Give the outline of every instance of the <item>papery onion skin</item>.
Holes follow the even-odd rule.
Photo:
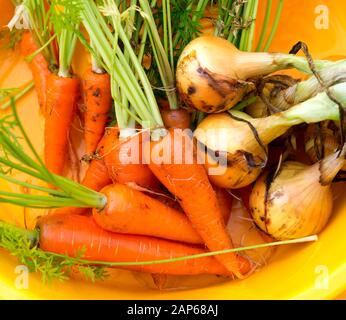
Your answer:
[[[210,173],[211,162],[207,161],[206,166],[208,170],[208,174],[215,185],[232,189],[244,187],[254,181],[266,163],[266,150],[269,143],[286,132],[291,127],[303,123],[314,123],[326,120],[339,120],[340,114],[338,106],[330,100],[326,93],[320,93],[315,96],[285,111],[277,113],[267,117],[254,119],[242,112],[234,110],[224,113],[213,114],[209,115],[201,121],[194,133],[194,136],[199,143],[205,146],[214,153],[223,154],[227,156],[227,161],[223,163],[224,172],[220,170],[216,173]],[[334,97],[341,103],[346,103],[346,83],[342,83],[328,88]],[[249,174],[252,169],[256,167],[256,171]],[[211,177],[216,174],[220,177]]]
[[[184,49],[177,63],[176,78],[176,85],[182,100],[188,106],[204,112],[211,113],[221,112],[229,109],[236,105],[248,92],[255,89],[255,85],[250,79],[269,74],[275,71],[294,67],[302,71],[310,73],[311,72],[305,58],[299,57],[292,55],[277,53],[255,52],[244,52],[240,51],[228,41],[222,38],[213,36],[201,36],[190,42]],[[315,60],[315,64],[317,70],[332,64],[331,62]]]
[[[257,181],[250,196],[250,204],[251,214],[257,226],[262,230],[274,238],[280,240],[294,239],[319,233],[326,225],[332,212],[333,204],[333,197],[330,185],[322,185],[320,182],[320,172],[318,164],[310,167],[301,163],[288,161],[283,164],[277,176],[272,180],[273,172],[266,171]]]
[[[267,71],[263,72],[259,70],[261,67],[258,61],[259,56],[255,61],[253,55],[240,51],[225,39],[211,36],[204,36],[195,39],[185,48],[178,62],[176,75],[177,83],[177,88],[184,103],[188,106],[207,113],[222,112],[232,107],[242,99],[247,92],[254,89],[254,85],[246,80],[254,74],[253,70],[257,67],[258,75],[268,73],[274,71],[274,67]],[[270,64],[272,60],[268,54],[264,53],[262,58],[266,65]]]
[[[198,148],[197,151],[200,158],[204,156],[205,157],[205,161],[204,165],[207,171],[210,181],[217,186],[223,188],[227,188],[238,189],[247,186],[253,182],[260,175],[262,168],[260,165],[256,166],[251,166],[249,162],[246,157],[245,153],[241,151],[231,154],[226,161],[225,165],[218,163],[215,158],[211,155],[212,151],[204,153],[204,149]],[[266,157],[264,151],[255,157],[254,156],[254,161],[258,163],[264,163]],[[219,174],[214,174],[212,173],[217,167],[219,171],[220,169]]]
[[[247,123],[233,119],[229,114],[225,113],[216,114],[210,115],[201,122],[194,134],[196,139],[202,146],[206,146],[210,151],[204,154],[205,149],[198,148],[199,157],[205,159],[204,164],[207,170],[211,182],[220,187],[225,188],[238,189],[246,186],[254,182],[261,172],[266,162],[266,156],[267,144],[274,138],[283,134],[287,130],[289,126],[286,121],[282,122],[279,117],[273,116],[269,119],[270,123],[263,119],[257,122],[256,128],[263,144],[263,148],[255,139],[254,134]],[[219,162],[215,161],[220,158],[221,151],[227,154],[227,161]],[[209,170],[219,168],[215,175]],[[265,130],[269,125],[274,130]],[[216,153],[219,153],[219,158],[212,156]],[[256,119],[251,120],[256,122]]]
[[[339,137],[338,133],[331,129],[325,126],[320,129],[320,133],[323,145],[323,151],[325,156],[330,155],[338,149],[339,145],[338,141]],[[313,137],[319,133],[313,131],[315,131],[312,126],[309,126],[306,134],[305,151],[312,162],[316,162],[319,160],[316,148],[319,146],[315,146],[315,139],[319,137]],[[346,162],[341,170],[346,171]]]

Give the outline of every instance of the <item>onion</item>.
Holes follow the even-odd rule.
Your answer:
[[[329,99],[326,93],[319,93],[314,97],[295,106],[283,112],[274,114],[265,118],[254,119],[244,113],[237,111],[232,111],[231,114],[225,113],[208,115],[198,126],[194,133],[195,137],[199,143],[198,153],[200,158],[204,160],[211,181],[216,185],[220,187],[234,189],[243,187],[252,183],[259,175],[266,163],[266,152],[267,146],[271,141],[285,133],[291,126],[303,123],[310,123],[319,122],[325,120],[339,120],[339,110],[337,105]],[[341,83],[330,88],[330,91],[339,102],[345,105],[346,99],[346,83]],[[259,139],[255,140],[255,132]],[[208,149],[205,155],[205,147]],[[241,118],[247,122],[240,121]]]
[[[338,141],[339,133],[330,128],[326,126],[322,126],[320,129],[320,133],[322,146],[324,155],[329,155],[336,151],[339,145]],[[305,151],[312,162],[317,162],[319,159],[317,148],[320,147],[316,145],[316,133],[312,126],[309,126],[306,133]],[[346,164],[340,169],[346,171]]]
[[[311,76],[310,78],[304,81],[296,83],[296,84],[284,90],[280,91],[276,94],[270,97],[269,102],[275,107],[280,110],[286,110],[294,105],[295,105],[312,97],[323,90],[321,85],[315,76]],[[323,68],[319,73],[324,85],[328,87],[337,83],[344,82],[346,81],[346,61],[342,60],[327,68]]]
[[[322,86],[314,75],[308,79],[300,82],[298,82],[291,78],[292,84],[288,84],[290,79],[283,75],[276,75],[270,76],[266,79],[267,82],[264,87],[263,93],[272,107],[279,111],[283,111],[314,96],[318,93],[324,90]],[[318,74],[326,87],[346,81],[346,60],[337,61],[334,65],[322,69]],[[257,99],[257,101],[246,107],[246,112],[255,118],[267,116],[270,114],[270,111],[265,103],[261,99]],[[287,86],[287,88],[279,90],[278,82],[280,86]],[[279,81],[281,77],[283,81]]]
[[[266,75],[278,70],[294,67],[302,71],[310,73],[309,67],[305,58],[287,54],[275,53],[255,53],[239,51],[236,47],[226,40],[218,37],[210,36],[203,36],[195,39],[184,49],[178,61],[176,74],[177,88],[183,101],[189,106],[208,113],[221,112],[231,108],[243,98],[245,94],[254,89],[254,84],[248,79],[260,76]],[[334,64],[332,62],[320,60],[315,62],[317,69]]]
[[[250,196],[250,208],[252,217],[259,228],[276,239],[282,240],[299,238],[318,233],[324,228],[331,214],[333,205],[333,197],[331,189],[331,183],[334,177],[345,163],[346,144],[341,152],[335,152],[312,166],[308,166],[298,162],[289,161],[284,163],[277,174],[272,171],[268,171],[261,176],[257,181]]]
[[[270,115],[270,112],[266,105],[261,99],[257,99],[254,103],[250,105],[245,108],[246,113],[250,115],[251,117],[256,118],[261,118],[266,117]]]

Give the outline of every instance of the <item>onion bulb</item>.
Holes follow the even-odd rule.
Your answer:
[[[251,117],[256,118],[261,118],[266,117],[270,115],[270,112],[268,108],[264,102],[261,99],[257,99],[255,102],[249,105],[245,108],[246,113],[250,115]]]
[[[194,133],[194,135],[198,142],[198,154],[201,162],[204,162],[211,182],[220,187],[234,189],[241,188],[250,184],[258,177],[266,163],[266,157],[267,145],[273,140],[285,133],[291,126],[303,123],[310,123],[319,122],[325,120],[339,120],[339,110],[337,105],[329,99],[326,93],[319,93],[314,97],[299,104],[283,112],[280,112],[264,118],[254,119],[242,112],[234,111],[227,113],[211,114],[201,121]],[[331,87],[330,90],[337,99],[342,103],[346,103],[346,83],[342,83]]]
[[[182,99],[186,105],[201,111],[209,113],[221,112],[230,109],[243,98],[245,94],[254,89],[254,84],[249,79],[269,74],[277,70],[285,69],[294,67],[304,72],[311,73],[305,58],[299,57],[293,55],[277,53],[261,53],[245,52],[239,51],[236,47],[226,40],[215,36],[202,36],[193,40],[184,49],[178,61],[176,75],[176,85]],[[332,62],[320,60],[322,61],[314,61],[318,69],[327,66],[332,65]]]
[[[332,129],[326,126],[322,126],[320,129],[320,136],[324,155],[329,155],[336,151],[339,145],[338,140],[339,134]],[[317,162],[319,159],[318,150],[319,146],[316,144],[316,140],[315,136],[318,135],[315,131],[312,126],[309,126],[306,134],[305,151],[312,162]],[[340,169],[346,171],[346,164]]]
[[[291,86],[284,90],[279,91],[275,94],[268,97],[271,105],[280,110],[286,110],[294,105],[295,105],[312,97],[325,89],[322,86],[319,82],[317,78],[313,75],[308,79],[297,83]],[[323,69],[318,73],[323,82],[324,86],[328,87],[337,83],[346,82],[346,60],[337,61],[334,65],[333,65]]]
[[[297,162],[290,161],[284,162],[278,172],[268,171],[263,174],[256,182],[250,196],[250,206],[251,214],[257,226],[263,231],[274,238],[279,240],[294,239],[319,233],[327,223],[332,211],[333,203],[333,197],[331,189],[331,183],[334,177],[345,163],[346,144],[341,152],[335,152],[314,165],[310,166]]]

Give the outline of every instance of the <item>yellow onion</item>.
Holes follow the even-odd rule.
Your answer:
[[[249,203],[252,216],[257,226],[263,231],[274,238],[279,240],[294,239],[319,233],[325,227],[332,212],[333,202],[333,197],[331,187],[331,182],[343,165],[345,164],[346,144],[341,152],[335,152],[314,165],[310,166],[297,162],[290,161],[284,162],[278,172],[270,171],[265,172],[256,182],[251,194]]]
[[[246,113],[250,115],[251,117],[256,118],[261,118],[266,117],[270,115],[270,112],[268,108],[264,102],[259,98],[258,98],[255,102],[245,108]]]
[[[198,152],[201,159],[204,157],[204,164],[207,170],[211,182],[220,187],[235,189],[244,187],[252,183],[258,177],[266,163],[266,153],[268,143],[285,132],[289,128],[290,124],[279,117],[273,118],[276,115],[260,119],[253,119],[240,112],[233,112],[233,114],[249,121],[254,125],[261,141],[263,143],[263,147],[257,142],[251,129],[247,123],[232,118],[230,114],[226,113],[215,114],[207,116],[199,125],[194,134],[199,144]],[[204,147],[208,149],[204,155]],[[220,157],[225,156],[226,160]],[[216,171],[219,167],[220,171]]]
[[[242,99],[246,93],[254,89],[254,84],[249,79],[265,75],[278,70],[294,67],[305,72],[310,72],[306,61],[304,58],[286,54],[276,53],[243,52],[238,50],[235,46],[226,40],[215,36],[202,36],[193,40],[184,49],[178,61],[176,75],[176,85],[181,97],[185,104],[198,110],[209,113],[220,112],[224,111],[232,107]],[[315,61],[318,68],[330,65],[333,63],[326,61]]]
[[[273,110],[269,110],[268,106],[259,97],[256,102],[246,107],[246,112],[255,118],[267,116],[272,112],[284,111],[295,105],[312,97],[325,89],[314,75],[306,80],[299,82],[285,75],[276,74],[270,76],[265,79],[266,83],[263,90],[263,93]],[[327,87],[337,83],[346,82],[346,60],[336,61],[334,65],[322,69],[319,73],[320,78],[323,80],[323,84]],[[286,89],[277,90],[282,87]]]
[[[283,112],[280,112],[267,117],[254,119],[242,112],[238,111],[233,111],[230,113],[211,114],[201,121],[194,133],[194,135],[198,142],[198,152],[200,161],[205,164],[210,180],[216,185],[220,187],[233,189],[241,188],[250,184],[258,177],[266,163],[266,153],[267,145],[273,140],[285,133],[290,127],[304,122],[309,123],[319,122],[325,120],[339,120],[339,110],[337,105],[329,99],[326,93],[320,93],[314,97]],[[329,88],[335,97],[342,103],[346,102],[346,83],[342,83]]]
[[[319,133],[322,145],[324,155],[326,156],[331,154],[336,151],[339,145],[338,141],[339,139],[339,134],[332,129],[326,126],[322,126]],[[307,128],[305,147],[305,151],[312,162],[317,162],[319,157],[316,149],[320,147],[316,143],[316,134],[319,135],[315,131],[312,125]],[[346,171],[346,164],[340,169]]]

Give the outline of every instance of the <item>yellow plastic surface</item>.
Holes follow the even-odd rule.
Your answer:
[[[345,185],[338,184],[338,198],[332,219],[316,243],[282,247],[277,251],[267,266],[244,281],[231,281],[202,288],[183,290],[159,291],[145,288],[136,275],[125,271],[114,271],[112,279],[105,282],[91,284],[77,279],[62,283],[54,282],[50,285],[43,284],[38,274],[30,274],[27,290],[16,287],[16,269],[18,262],[4,251],[0,251],[0,299],[7,299],[331,299],[342,296],[346,289],[346,260],[345,256],[346,240],[345,234],[346,226],[346,197]],[[322,1],[308,0],[303,4],[301,0],[290,0],[285,2],[284,10],[277,37],[271,47],[273,51],[288,51],[295,42],[302,40],[308,43],[314,57],[345,55],[346,51],[346,2],[335,0]],[[31,77],[30,71],[21,57],[16,52],[0,51],[0,88],[16,87],[29,81]],[[35,145],[42,153],[42,120],[38,112],[36,93],[33,91],[18,103],[20,114],[31,137],[35,137]],[[0,218],[22,226],[25,213],[24,208],[0,205]],[[329,29],[316,29],[315,20],[318,16],[319,10],[325,9],[325,5],[329,11]],[[4,25],[11,15],[11,8],[8,1],[0,0],[0,26]],[[27,216],[27,224],[32,226],[35,216],[41,213],[31,211]],[[266,1],[261,0],[259,22],[261,21]],[[1,181],[0,190],[9,190],[10,186]]]

